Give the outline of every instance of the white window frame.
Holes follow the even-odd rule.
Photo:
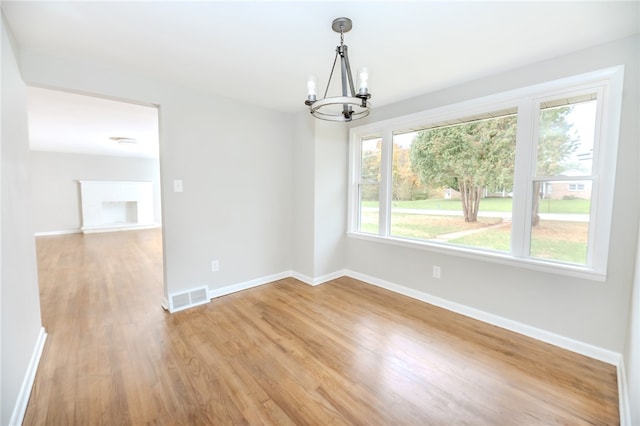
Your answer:
[[[605,281],[607,274],[608,252],[615,184],[619,128],[621,113],[624,65],[609,68],[441,107],[409,115],[351,128],[349,137],[350,151],[348,230],[349,237],[454,255],[598,281]],[[518,110],[512,216],[511,252],[507,253],[431,241],[410,239],[390,235],[391,205],[392,152],[394,131],[418,130],[433,124],[515,108]],[[541,178],[535,175],[537,140],[537,123],[541,103],[549,99],[557,99],[587,92],[598,94],[597,120],[591,180],[592,189],[587,266],[529,257],[532,192],[532,181]],[[379,224],[379,235],[359,232],[360,205],[358,190],[360,175],[360,139],[376,134],[382,138]],[[575,180],[586,180],[582,177]]]

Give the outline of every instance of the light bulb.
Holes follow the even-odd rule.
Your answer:
[[[317,93],[317,79],[314,75],[310,75],[307,81],[308,92],[308,96],[311,101],[312,97],[314,101],[315,100]]]
[[[369,73],[367,68],[363,66],[358,72],[358,80],[359,94],[366,94],[368,91],[368,85]]]

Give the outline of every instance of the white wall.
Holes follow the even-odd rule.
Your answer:
[[[621,64],[625,65],[625,82],[613,219],[607,280],[603,283],[551,274],[421,250],[349,238],[347,248],[347,268],[381,279],[582,342],[620,353],[624,350],[627,327],[630,293],[634,267],[639,212],[639,199],[637,190],[629,191],[629,182],[638,182],[638,105],[634,100],[638,92],[638,53],[639,43],[638,36],[565,56],[413,99],[406,102],[375,109],[370,120],[381,120],[547,81]],[[442,278],[438,280],[431,278],[432,265],[442,266]]]
[[[315,277],[315,264],[314,255],[315,229],[314,225],[315,211],[315,124],[310,117],[308,112],[301,112],[295,116],[294,129],[293,158],[293,233],[292,237],[293,249],[292,269],[301,275],[300,278],[311,282]]]
[[[30,151],[31,169],[31,190],[34,213],[34,227],[36,233],[63,231],[78,231],[82,225],[81,204],[78,180],[150,181],[154,184],[154,221],[161,225],[160,185],[159,161],[155,159],[90,155],[35,151]]]
[[[1,216],[1,269],[1,332],[0,375],[1,379],[0,424],[5,425],[10,423],[14,410],[19,403],[20,390],[29,372],[30,360],[37,346],[42,329],[41,322],[35,250],[30,200],[26,87],[22,81],[6,25],[2,14],[2,39],[1,44],[2,56],[1,81],[2,85],[1,174],[0,212]]]
[[[176,292],[206,284],[212,290],[290,270],[292,255],[292,164],[293,130],[290,116],[234,101],[156,81],[150,76],[142,78],[86,63],[27,51],[21,51],[21,66],[23,77],[27,83],[145,103],[159,105],[160,155],[166,292]],[[183,179],[184,192],[174,194],[173,190],[173,179]],[[212,259],[220,260],[220,272],[211,273]]]
[[[626,369],[625,374],[627,381],[627,389],[631,420],[630,424],[635,425],[640,425],[640,230],[638,236],[635,270],[632,293],[630,304],[629,325],[626,340],[625,349],[623,353],[625,366]],[[640,91],[633,96],[630,96],[631,100],[635,102],[636,106],[640,109]],[[640,183],[637,188],[640,192]],[[640,164],[640,157],[637,162]]]
[[[296,114],[294,124],[294,190],[293,269],[301,279],[309,283],[325,281],[327,277],[344,269],[345,264],[346,200],[348,164],[348,147],[345,143],[348,129],[344,125],[316,120],[307,112]]]
[[[633,283],[633,290],[632,297],[630,302],[631,308],[629,319],[629,326],[625,350],[623,354],[626,368],[625,374],[627,381],[628,398],[630,407],[631,425],[640,425],[640,232],[638,235],[638,249],[636,261],[635,277]]]
[[[348,146],[345,142],[348,136],[348,128],[337,123],[317,120],[308,115],[306,119],[315,121],[315,159],[314,168],[315,172],[314,205],[315,212],[314,225],[315,234],[314,243],[314,260],[315,264],[314,277],[321,277],[343,269],[345,265],[346,246],[344,237],[346,230],[347,214],[347,199],[345,195],[348,187]]]

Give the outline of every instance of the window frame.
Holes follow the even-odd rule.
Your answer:
[[[397,245],[515,266],[597,281],[605,281],[607,274],[608,252],[614,196],[619,129],[621,114],[624,66],[618,66],[600,70],[435,108],[404,116],[352,127],[349,132],[348,237]],[[425,240],[390,236],[393,134],[427,127],[433,124],[473,117],[517,107],[517,124],[512,216],[511,249],[508,253]],[[540,178],[536,173],[537,127],[540,105],[546,100],[573,96],[586,92],[598,94],[598,101],[592,170],[589,177],[570,178],[565,180],[592,180],[592,189],[587,266],[529,257],[531,233],[531,206],[532,182]],[[374,135],[382,139],[380,177],[379,234],[359,232],[360,205],[358,192],[360,173],[360,140]]]

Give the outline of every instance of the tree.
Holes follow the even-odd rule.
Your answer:
[[[401,200],[413,200],[418,197],[423,199],[428,192],[428,188],[422,183],[420,179],[412,169],[409,148],[405,148],[394,142],[393,147],[392,176],[392,198],[394,201]]]
[[[367,183],[361,187],[361,194],[362,200],[375,201],[379,201],[379,189],[381,158],[381,140],[375,140],[366,147],[363,147],[361,172],[362,174],[362,180]]]
[[[516,115],[476,121],[421,131],[412,144],[410,155],[413,171],[419,175],[423,183],[427,185],[450,187],[460,192],[465,222],[476,222],[482,193],[485,188],[496,189],[512,188],[515,151]]]

